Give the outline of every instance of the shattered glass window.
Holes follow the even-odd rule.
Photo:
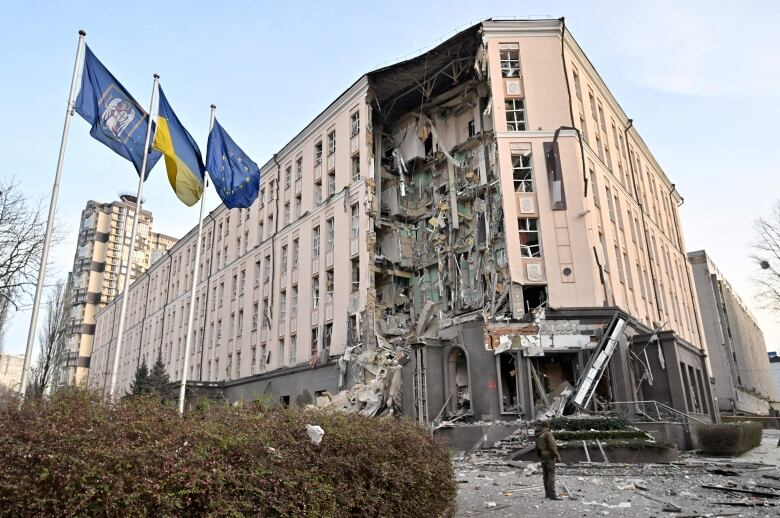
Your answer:
[[[336,147],[336,133],[337,132],[333,131],[328,134],[328,155],[331,155],[335,153]]]
[[[296,180],[302,178],[303,170],[303,160],[302,158],[298,158],[296,162]]]
[[[520,243],[522,256],[527,257],[541,257],[541,253],[538,228],[538,220],[535,218],[519,218],[518,221]]]
[[[322,160],[323,150],[323,145],[321,141],[315,144],[315,166],[321,164]]]
[[[515,190],[517,192],[534,192],[533,184],[531,160],[531,156],[530,152],[525,154],[513,154],[512,159],[513,175]]]
[[[351,205],[351,234],[353,238],[357,238],[359,235],[359,215],[358,204]]]
[[[315,258],[320,256],[320,227],[316,226],[313,230],[312,254]]]
[[[353,137],[359,133],[360,124],[359,119],[359,112],[355,111],[356,112],[352,113],[350,118],[351,120],[351,136]]]
[[[315,309],[319,307],[319,300],[320,296],[319,289],[319,277],[315,277],[312,282],[312,308]]]
[[[505,48],[500,50],[500,62],[502,77],[519,77],[520,73],[520,68],[519,49],[517,45],[511,45],[515,48]]]
[[[505,101],[505,106],[507,125],[507,129],[510,131],[525,131],[526,127],[524,103],[523,99],[509,99]]]

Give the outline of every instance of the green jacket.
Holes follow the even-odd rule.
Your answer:
[[[557,459],[559,455],[555,439],[551,431],[549,429],[544,431],[536,437],[536,449],[539,456],[542,460]]]

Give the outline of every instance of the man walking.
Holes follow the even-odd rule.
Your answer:
[[[552,500],[559,500],[555,490],[555,463],[561,461],[555,439],[550,429],[550,425],[549,421],[542,421],[536,431],[536,449],[541,461],[545,492],[545,497]]]

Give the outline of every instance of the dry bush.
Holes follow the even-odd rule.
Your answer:
[[[105,515],[110,516],[353,516],[440,516],[451,511],[456,491],[448,450],[425,430],[408,421],[249,404],[238,407],[218,406],[202,409],[181,418],[174,410],[149,399],[131,399],[110,407],[89,393],[67,392],[46,400],[29,400],[20,411],[15,404],[0,409],[0,514],[11,516]],[[312,444],[306,433],[306,424],[320,425],[326,432],[319,446]]]

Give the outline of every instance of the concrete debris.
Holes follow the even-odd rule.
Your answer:
[[[324,435],[324,430],[320,426],[307,424],[306,429],[308,435],[312,443],[316,445],[320,444]]]

